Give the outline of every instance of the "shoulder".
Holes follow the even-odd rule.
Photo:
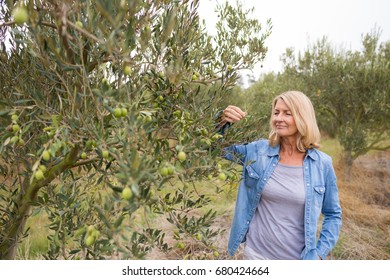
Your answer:
[[[261,139],[254,141],[247,144],[247,148],[248,153],[256,155],[260,155],[264,156],[269,155],[277,155],[279,152],[279,146],[277,147],[272,147],[270,144],[268,139]]]
[[[246,145],[248,145],[252,147],[257,149],[258,150],[266,150],[270,147],[268,139],[258,139],[258,140],[251,142]]]
[[[331,166],[332,164],[332,158],[327,154],[326,153],[315,148],[313,148],[309,150],[309,156],[320,163],[327,166]]]

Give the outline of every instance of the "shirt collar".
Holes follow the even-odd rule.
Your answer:
[[[277,145],[273,147],[274,146],[269,145],[267,154],[269,154],[267,155],[271,157],[274,156],[278,156],[279,154],[280,149],[280,145]]]
[[[318,158],[318,154],[316,150],[317,149],[311,148],[307,151],[307,156],[311,157],[313,160],[317,160]]]
[[[280,145],[276,145],[275,147],[269,146],[268,149],[268,153],[267,151],[268,156],[272,157],[274,156],[278,156],[280,151]],[[318,159],[318,155],[315,149],[313,148],[309,149],[308,149],[306,154],[308,155],[305,155],[311,158],[311,159],[316,160]]]

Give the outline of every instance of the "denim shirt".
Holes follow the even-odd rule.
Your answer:
[[[304,229],[305,239],[305,247],[301,254],[301,259],[318,259],[318,256],[325,259],[338,240],[341,224],[341,216],[342,212],[339,201],[337,184],[331,158],[324,153],[316,149],[312,148],[307,151],[303,164],[304,169],[305,195]],[[264,188],[267,182],[275,168],[280,158],[279,155],[280,146],[272,147],[267,140],[262,139],[251,143],[240,145],[234,145],[225,149],[225,158],[243,165],[242,177],[238,191],[234,216],[232,223],[228,245],[228,253],[233,256],[240,244],[245,241],[249,226],[257,207]],[[323,213],[322,228],[317,241],[317,227],[321,213]]]

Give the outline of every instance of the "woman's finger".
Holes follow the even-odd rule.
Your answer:
[[[241,115],[240,115],[236,113],[229,112],[225,112],[224,115],[225,119],[230,122],[232,121],[234,122],[238,121],[242,119]]]
[[[239,114],[241,117],[245,117],[246,113],[243,111],[238,107],[233,105],[229,105],[226,109],[229,111]]]
[[[240,120],[245,117],[246,113],[241,110],[240,108],[232,105],[230,105],[224,110],[223,115],[223,119],[229,122],[235,122]]]

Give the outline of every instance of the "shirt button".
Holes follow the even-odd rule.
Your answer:
[[[266,181],[266,178],[263,178],[264,181]]]
[[[247,225],[248,224],[251,222],[247,221]]]
[[[309,186],[309,184],[306,185]]]

